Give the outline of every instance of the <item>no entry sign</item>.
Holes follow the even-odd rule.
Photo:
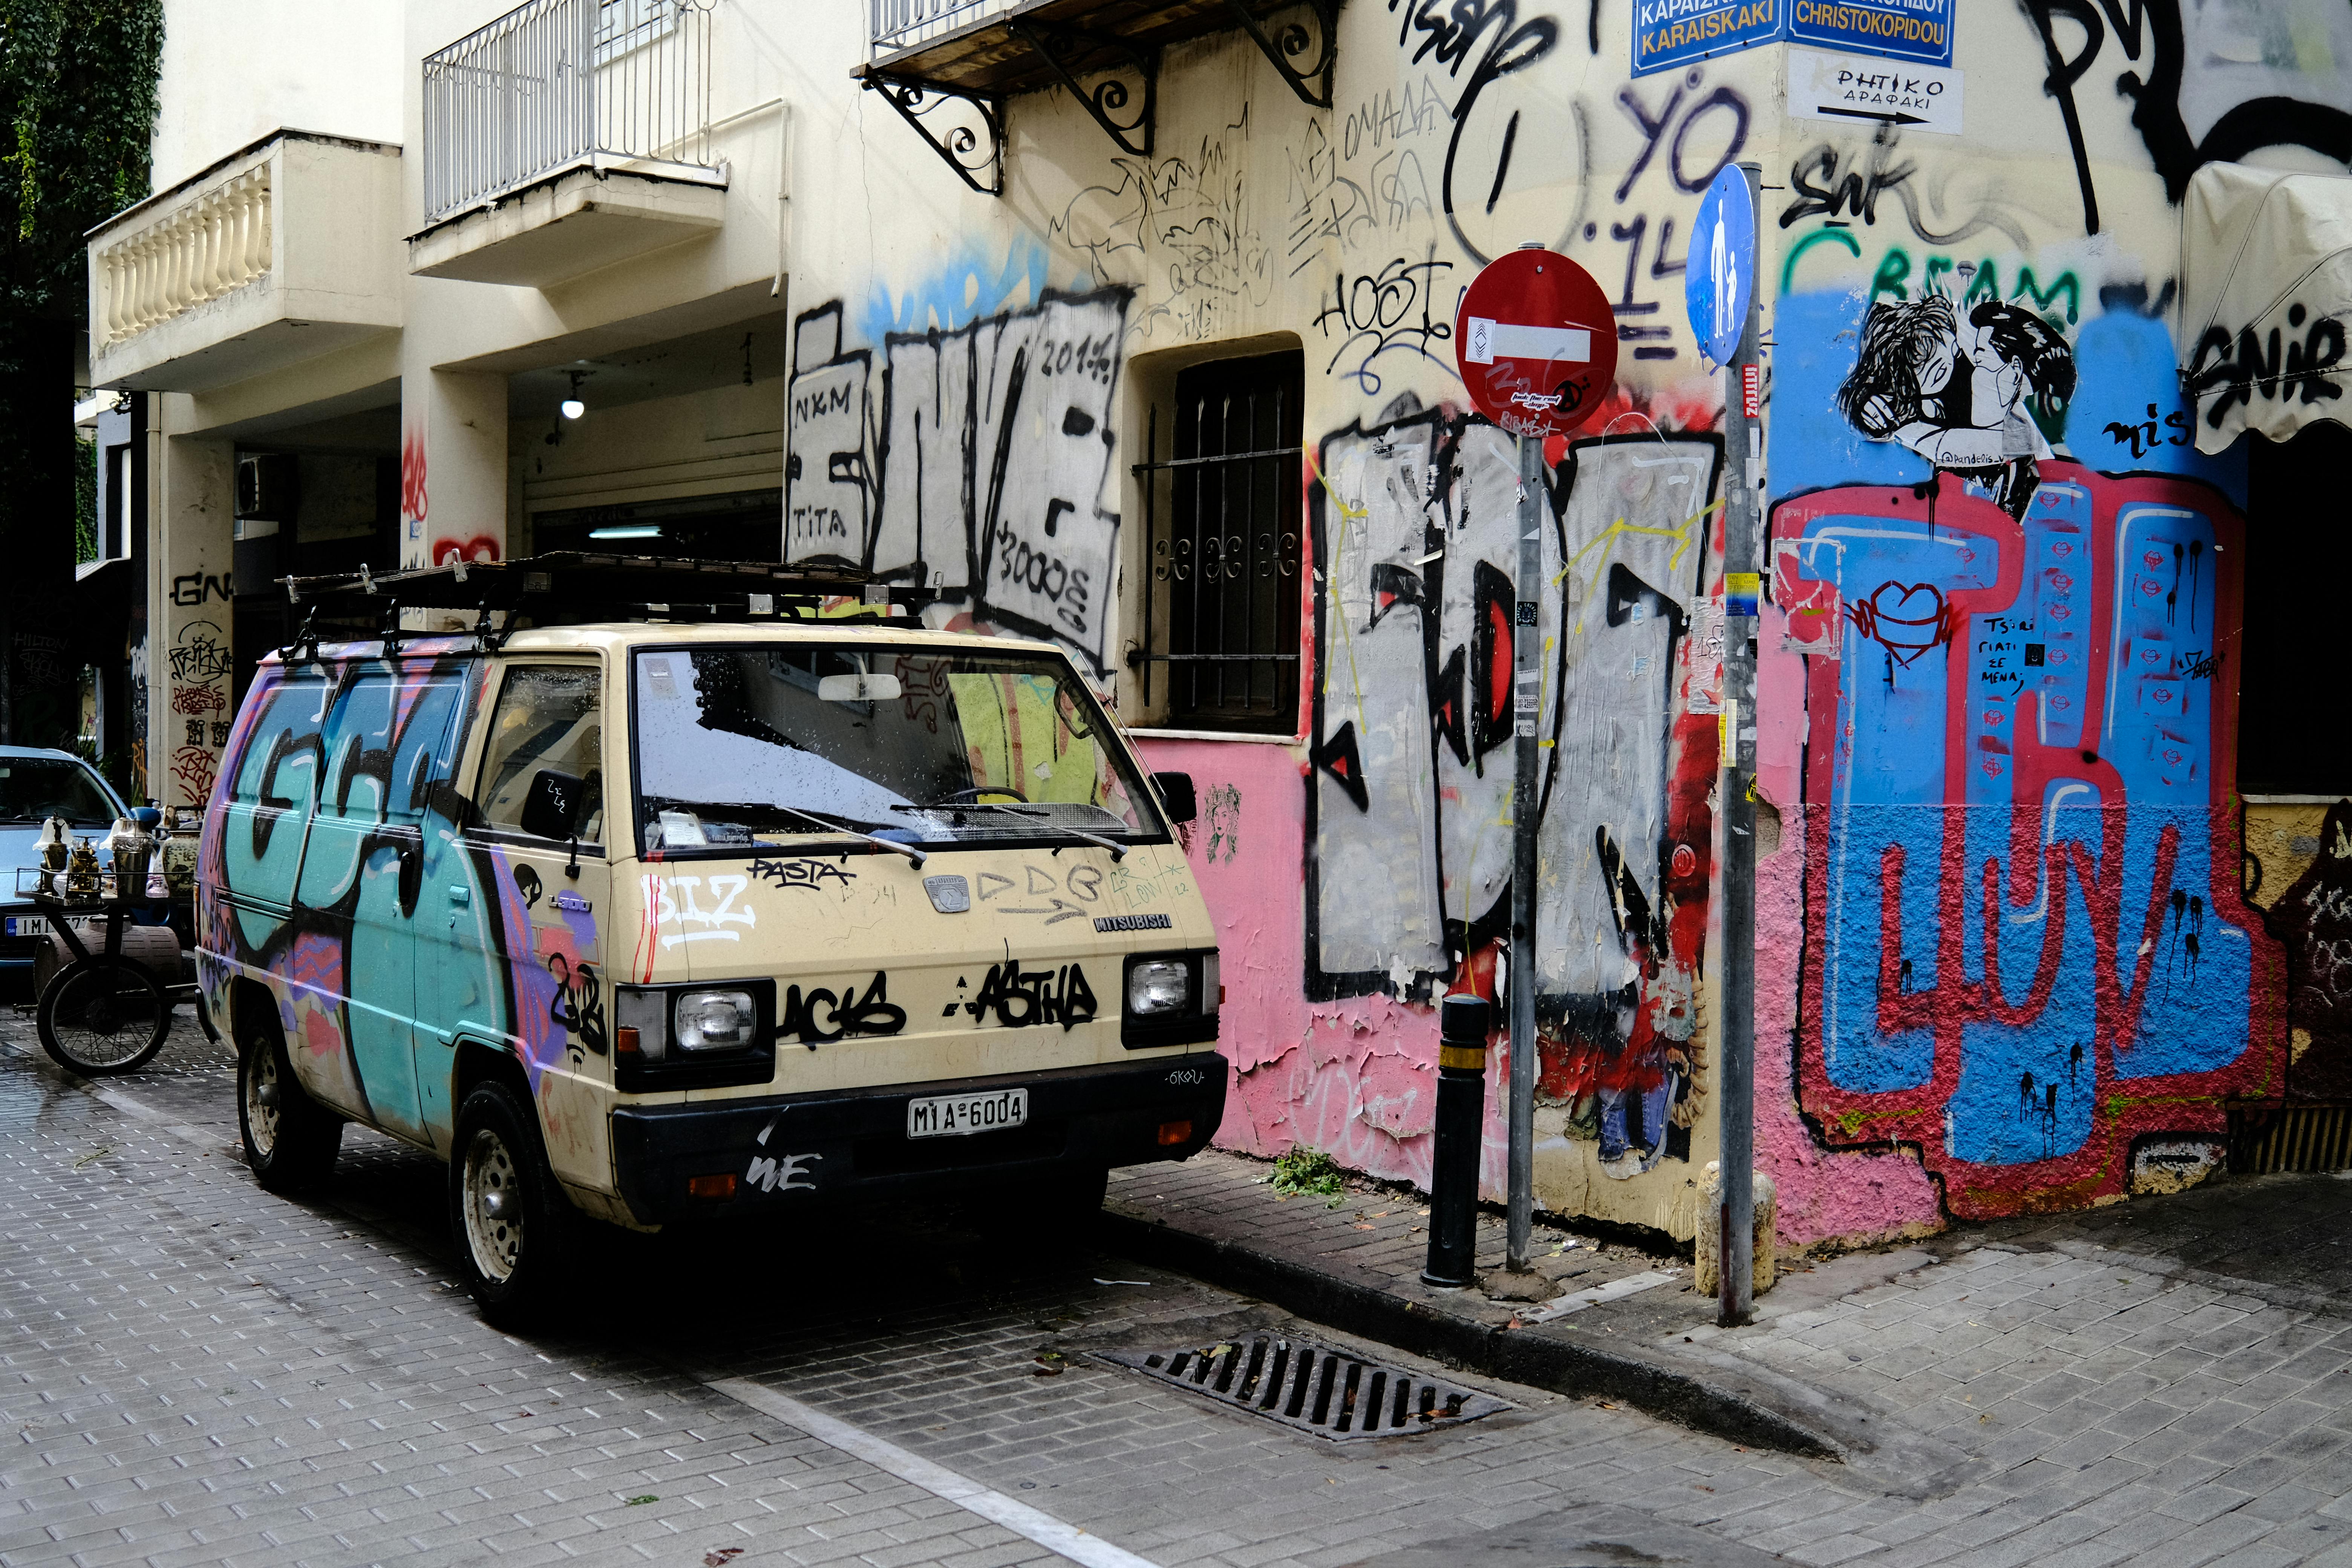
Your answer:
[[[1463,296],[1454,331],[1458,372],[1475,406],[1496,425],[1514,434],[1534,437],[1567,435],[1583,424],[1606,397],[1613,380],[1618,347],[1613,314],[1602,289],[1579,264],[1547,249],[1522,249],[1505,254],[1481,270]]]

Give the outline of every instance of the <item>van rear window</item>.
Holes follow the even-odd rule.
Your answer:
[[[1166,830],[1138,779],[1129,752],[1068,665],[1047,657],[908,647],[776,645],[638,651],[635,658],[633,699],[637,823],[642,845],[671,853],[803,837],[839,827],[911,843],[1160,837]]]

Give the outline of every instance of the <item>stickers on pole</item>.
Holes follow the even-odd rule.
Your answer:
[[[1745,174],[1738,166],[1727,164],[1719,171],[1702,199],[1686,255],[1685,281],[1686,308],[1693,331],[1707,358],[1718,366],[1728,363],[1738,350],[1753,295],[1756,241],[1755,216]]]
[[[1964,73],[1957,68],[1891,61],[1850,54],[1828,54],[1792,47],[1788,53],[1788,104],[1791,114],[1853,125],[1883,124],[1952,135],[1963,133]]]
[[[1618,350],[1614,316],[1605,292],[1579,264],[1547,249],[1521,249],[1507,253],[1484,268],[1464,293],[1454,331],[1458,373],[1475,407],[1496,426],[1513,434],[1538,438],[1567,435],[1581,426],[1605,400],[1612,384]]]

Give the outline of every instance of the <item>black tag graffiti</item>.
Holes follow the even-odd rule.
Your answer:
[[[768,881],[779,888],[816,888],[831,881],[845,885],[855,880],[855,873],[838,864],[809,858],[794,858],[784,860],[755,859],[748,869],[752,879]]]
[[[905,1010],[888,1002],[887,972],[877,972],[862,998],[854,985],[845,987],[838,996],[829,988],[814,988],[804,995],[798,984],[789,988],[778,1032],[778,1040],[797,1037],[813,1051],[817,1045],[856,1036],[886,1037],[901,1033],[907,1021]],[[822,1005],[831,1026],[820,1021],[818,1009]]]
[[[1022,971],[1018,958],[992,966],[973,1001],[962,1005],[977,1019],[992,1011],[999,1025],[1010,1027],[1057,1022],[1066,1031],[1097,1016],[1097,1004],[1079,964],[1073,963],[1057,970]]]
[[[557,980],[558,989],[550,1005],[550,1019],[583,1041],[589,1050],[599,1056],[606,1054],[607,1043],[599,978],[593,964],[583,961],[575,969],[561,952],[548,955],[547,967]]]

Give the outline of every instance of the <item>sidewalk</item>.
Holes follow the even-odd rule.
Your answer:
[[[1997,1479],[2003,1493],[2052,1486],[2089,1498],[2121,1529],[2144,1514],[2177,1532],[2295,1517],[2352,1490],[2352,1182],[2328,1175],[2225,1179],[2198,1192],[2082,1214],[1968,1227],[1935,1241],[1802,1265],[1759,1300],[1755,1326],[1723,1331],[1691,1288],[1689,1265],[1611,1243],[1557,1220],[1538,1224],[1534,1254],[1549,1299],[1521,1303],[1421,1285],[1427,1205],[1411,1194],[1366,1182],[1331,1209],[1325,1198],[1276,1198],[1262,1163],[1212,1151],[1181,1166],[1145,1167],[1114,1175],[1107,1226],[1108,1245],[1270,1300],[1288,1310],[1499,1376],[1640,1407],[1740,1442],[1841,1458],[1907,1496],[1941,1497]],[[1477,1258],[1483,1269],[1502,1260],[1502,1221],[1482,1214]],[[1750,1541],[1784,1552],[1799,1542]]]

